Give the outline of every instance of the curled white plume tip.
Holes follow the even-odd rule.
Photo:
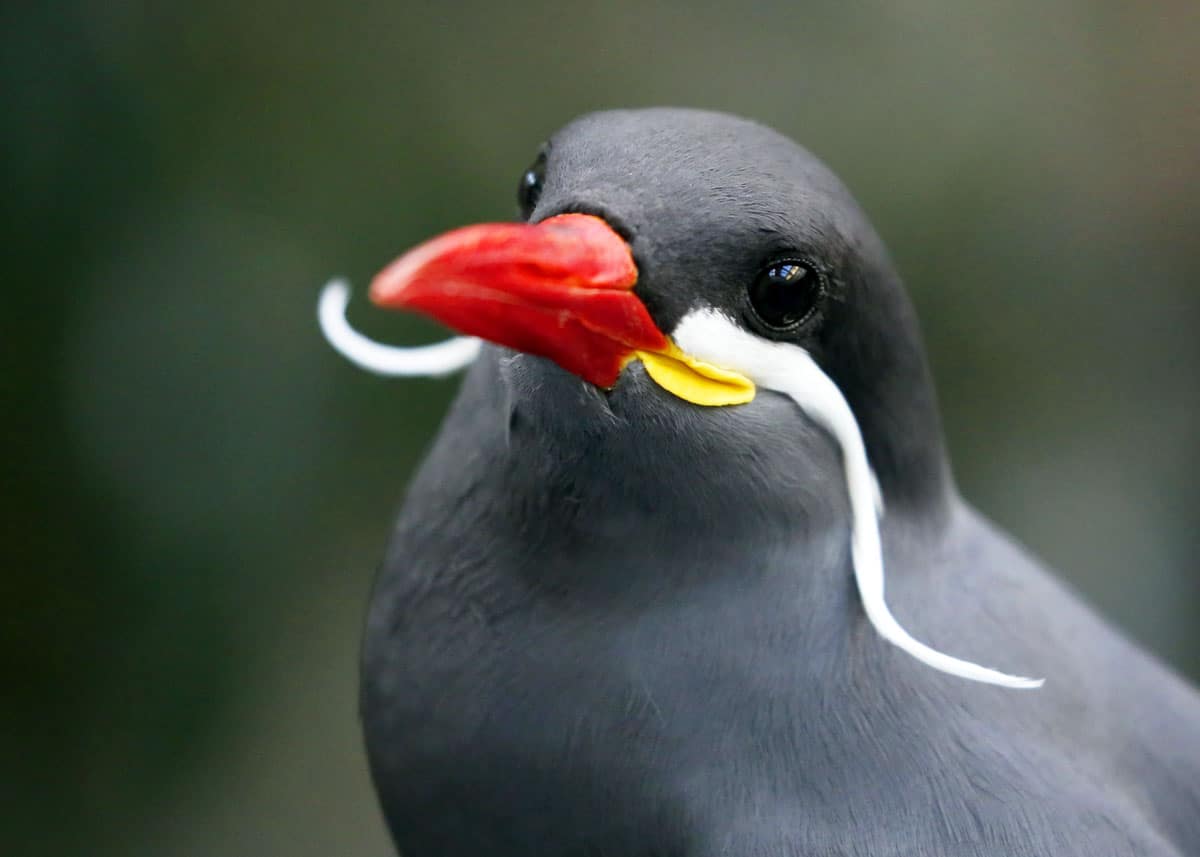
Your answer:
[[[454,337],[432,345],[405,347],[390,346],[370,340],[350,326],[345,316],[350,297],[350,287],[344,279],[334,278],[325,285],[319,298],[317,312],[319,325],[329,344],[352,363],[370,372],[387,377],[440,377],[454,373],[470,365],[480,353],[481,341],[473,337]]]

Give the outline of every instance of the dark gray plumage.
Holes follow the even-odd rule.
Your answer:
[[[407,498],[375,587],[364,644],[362,710],[372,772],[393,837],[406,857],[716,855],[1200,855],[1200,696],[1120,636],[958,497],[944,453],[935,400],[912,312],[880,241],[839,182],[803,149],[755,123],[692,110],[597,113],[576,122],[551,139],[544,191],[532,219],[574,210],[602,215],[630,240],[640,272],[637,291],[664,332],[701,300],[739,314],[747,279],[780,250],[799,252],[825,269],[831,290],[817,318],[789,335],[813,354],[853,406],[887,502],[883,531],[889,602],[900,621],[929,644],[969,659],[1048,677],[1044,689],[1017,693],[936,673],[881,640],[862,616],[850,568],[847,498],[836,445],[787,398],[763,390],[750,405],[705,409],[677,400],[632,365],[608,394],[541,359],[488,347],[471,372]]]

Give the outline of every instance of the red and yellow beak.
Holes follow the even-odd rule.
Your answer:
[[[634,290],[638,274],[629,246],[602,218],[581,214],[563,214],[536,224],[485,224],[461,228],[428,241],[400,257],[378,274],[370,286],[370,298],[381,307],[419,311],[463,333],[531,354],[542,356],[601,388],[612,388],[627,363],[641,359],[650,377],[677,396],[700,405],[741,404],[754,398],[754,384],[740,374],[703,363],[682,353],[656,325]]]

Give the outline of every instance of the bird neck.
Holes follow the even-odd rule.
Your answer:
[[[851,522],[846,474],[841,450],[830,434],[785,396],[765,390],[750,403],[731,408],[702,408],[682,403],[649,379],[643,368],[633,364],[611,394],[600,394],[547,362],[519,356],[503,363],[503,383],[509,390],[500,477],[509,496],[520,500],[512,526],[527,534],[540,527],[540,538],[551,539],[570,532],[572,546],[618,541],[655,546],[654,554],[665,556],[693,546],[788,544],[815,538],[843,544]],[[941,498],[938,459],[916,462],[902,457],[906,449],[893,443],[881,463],[885,500],[896,519],[927,530],[938,523]],[[918,463],[929,481],[914,492],[900,476]]]

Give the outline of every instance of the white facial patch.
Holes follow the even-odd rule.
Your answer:
[[[963,678],[1013,688],[1038,688],[1045,680],[1013,676],[944,654],[914,639],[895,619],[884,601],[884,575],[879,519],[884,514],[878,484],[870,466],[862,436],[853,413],[837,386],[801,346],[769,341],[742,329],[726,316],[709,308],[688,313],[671,335],[677,347],[690,356],[745,375],[757,385],[789,396],[807,415],[829,432],[840,447],[851,508],[851,554],[858,591],[866,615],[881,637],[933,668]]]
[[[396,347],[374,342],[351,328],[344,314],[351,294],[349,287],[345,280],[335,279],[326,284],[320,296],[318,304],[318,319],[322,332],[332,347],[359,367],[376,374],[389,377],[440,377],[462,370],[471,364],[480,353],[481,341],[474,337],[453,337],[433,345],[410,347]]]

